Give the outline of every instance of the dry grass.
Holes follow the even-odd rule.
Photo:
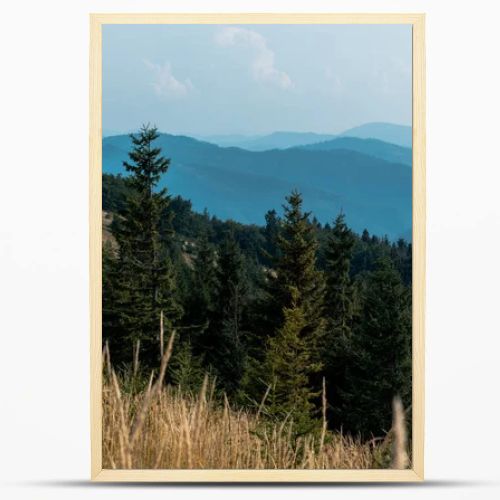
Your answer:
[[[393,419],[392,432],[393,436],[392,451],[392,457],[391,468],[396,469],[406,469],[409,464],[409,460],[407,452],[407,441],[406,432],[405,415],[402,402],[399,397],[395,397],[393,401]]]
[[[105,348],[104,357],[107,366],[103,394],[103,464],[105,468],[165,469],[362,469],[382,467],[405,468],[408,464],[404,423],[399,403],[395,403],[395,427],[384,440],[376,440],[366,443],[348,436],[327,431],[325,415],[326,401],[323,395],[323,425],[320,435],[293,438],[293,422],[289,420],[273,426],[261,418],[263,402],[257,412],[232,409],[225,397],[222,403],[214,397],[215,387],[206,378],[198,395],[182,394],[178,388],[163,385],[163,381],[173,345],[172,335],[162,359],[159,375],[154,383],[152,376],[147,388],[138,394],[124,393],[123,383],[112,369],[109,360],[109,352]],[[389,457],[385,464],[379,461],[382,456]]]

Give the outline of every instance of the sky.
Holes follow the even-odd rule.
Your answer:
[[[280,131],[335,133],[369,122],[388,122],[411,126],[412,98],[411,60],[412,42],[411,25],[104,25],[103,30],[103,130],[105,135],[134,131],[146,123],[155,124],[162,132],[200,136],[234,134],[257,135]]]

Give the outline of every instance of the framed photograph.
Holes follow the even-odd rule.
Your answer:
[[[424,473],[425,126],[424,14],[91,14],[90,19],[90,254],[92,479],[99,481],[246,482],[423,481]]]

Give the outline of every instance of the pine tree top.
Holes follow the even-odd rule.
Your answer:
[[[158,183],[162,174],[166,173],[170,165],[170,159],[161,156],[161,148],[157,147],[153,147],[153,143],[159,136],[157,128],[148,124],[142,126],[138,134],[131,134],[130,136],[134,147],[129,153],[129,157],[132,163],[124,161],[123,164],[126,170],[134,175],[131,180],[133,187],[140,190],[151,187],[155,187]]]

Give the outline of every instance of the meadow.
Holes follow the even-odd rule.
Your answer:
[[[165,378],[174,347],[174,335],[172,335],[164,352],[159,370],[151,375],[147,383],[138,386],[134,372],[119,375],[112,366],[109,347],[105,346],[103,353],[104,365],[103,404],[103,467],[110,469],[363,469],[386,468],[404,469],[409,466],[404,410],[399,399],[393,401],[393,426],[385,436],[366,440],[336,431],[329,431],[326,416],[327,403],[324,389],[322,396],[322,426],[320,432],[297,436],[294,430],[293,416],[278,422],[266,415],[266,392],[256,410],[232,408],[226,396],[216,392],[216,382],[206,375],[200,390],[195,395],[179,386],[165,385]]]

